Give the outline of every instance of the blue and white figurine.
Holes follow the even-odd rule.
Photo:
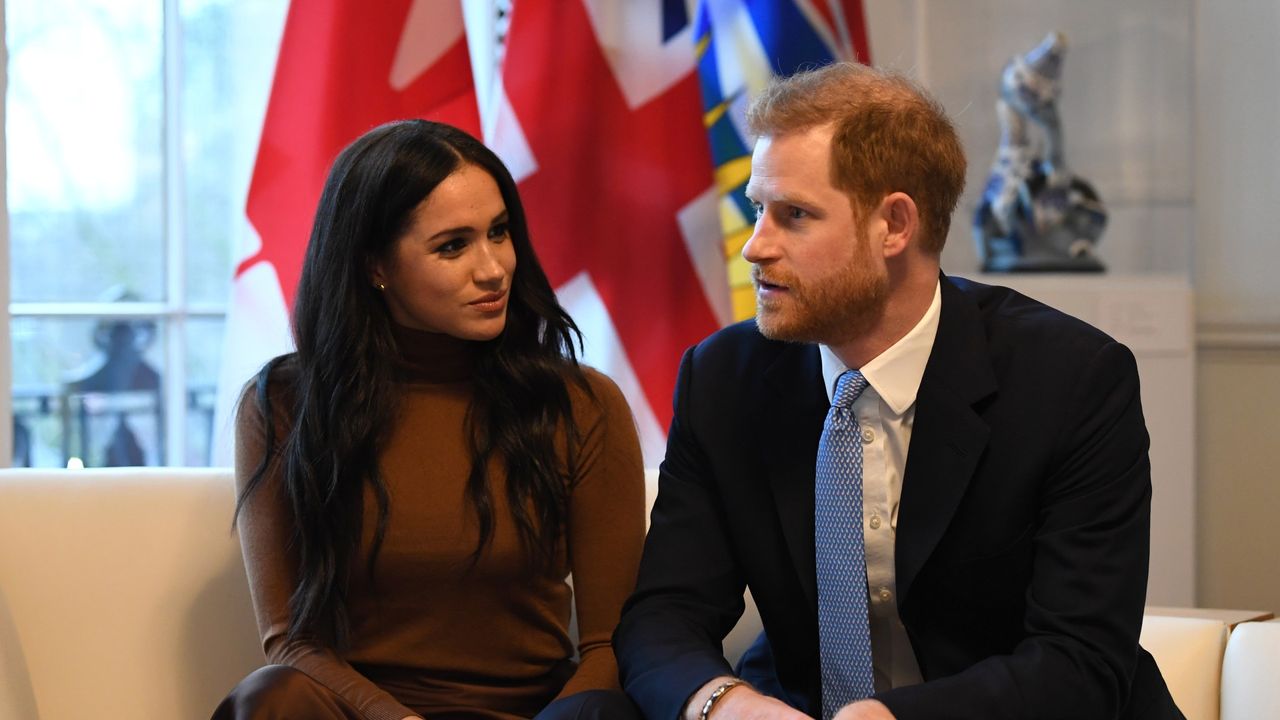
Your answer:
[[[1013,57],[1002,72],[997,112],[1003,134],[974,222],[974,233],[985,272],[1099,272],[1105,269],[1093,251],[1106,224],[1106,210],[1090,183],[1072,174],[1064,159],[1063,133],[1057,107],[1066,37],[1055,31],[1024,56]],[[1043,142],[1036,143],[1031,131],[1038,128]]]

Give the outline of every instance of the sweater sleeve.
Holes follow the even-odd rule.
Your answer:
[[[616,689],[620,687],[611,637],[620,616],[621,607],[634,588],[644,536],[644,470],[637,432],[631,411],[618,387],[605,376],[588,368],[587,374],[596,402],[583,398],[582,405],[594,408],[588,413],[576,412],[583,435],[570,501],[567,536],[579,633],[580,666],[561,691],[559,698],[590,689]]]
[[[297,584],[296,557],[287,551],[293,521],[283,487],[278,453],[263,479],[246,501],[236,522],[259,631],[267,661],[272,664],[283,664],[299,670],[355,707],[369,720],[398,720],[417,715],[362,675],[332,649],[315,643],[290,641],[287,636],[289,613],[288,600]],[[262,413],[251,386],[242,396],[236,421],[235,473],[237,492],[241,492],[262,461],[267,438]],[[277,452],[289,427],[287,415],[278,394],[273,393],[273,437]]]

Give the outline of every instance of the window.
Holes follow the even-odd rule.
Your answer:
[[[204,465],[211,461],[213,409],[226,301],[238,248],[254,241],[243,208],[288,0],[3,0],[8,62],[6,120],[14,464],[39,466],[147,464]]]

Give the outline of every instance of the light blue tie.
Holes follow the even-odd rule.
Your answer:
[[[862,458],[861,432],[851,405],[869,384],[860,371],[848,370],[838,378],[830,410],[827,415],[817,452],[815,494],[815,548],[818,594],[820,657],[824,720],[828,720],[847,704],[869,696],[875,691],[868,614],[868,597],[863,529]]]

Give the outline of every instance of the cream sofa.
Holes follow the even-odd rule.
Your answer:
[[[155,718],[207,718],[217,703],[239,679],[263,662],[237,540],[231,530],[233,491],[229,470],[133,469],[122,470],[0,471],[0,719],[53,720],[87,717],[128,720]]]
[[[1227,642],[1222,670],[1221,697],[1221,718],[1233,720],[1247,718],[1280,718],[1280,619],[1266,622],[1245,623],[1237,626]]]
[[[127,720],[207,717],[225,692],[262,661],[236,536],[230,528],[234,494],[229,470],[157,469],[67,471],[0,470],[0,720],[60,720],[84,717]],[[1243,624],[1228,640],[1229,624],[1215,619],[1148,616],[1142,634],[1191,720],[1217,718],[1220,692],[1223,720],[1280,717],[1280,624]],[[759,620],[751,603],[747,614],[725,644],[726,657],[735,657],[758,634]],[[648,488],[651,503],[657,480],[650,472]]]

